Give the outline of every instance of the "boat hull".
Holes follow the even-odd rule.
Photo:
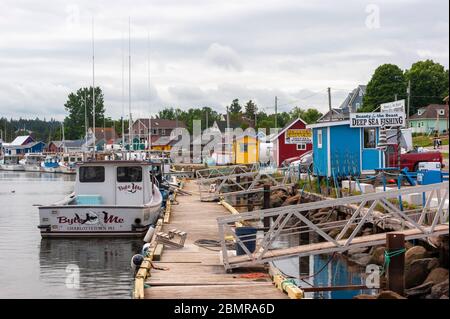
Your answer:
[[[24,165],[18,164],[1,164],[0,167],[2,170],[9,171],[23,171],[25,170],[23,166]]]
[[[40,166],[41,165],[24,165],[24,170],[30,172],[41,172],[42,170]]]
[[[156,223],[160,213],[161,204],[152,206],[151,205],[133,206],[78,206],[74,205],[56,206],[43,206],[39,207],[40,229],[42,237],[102,237],[106,236],[117,237],[142,237],[147,231],[149,226]]]

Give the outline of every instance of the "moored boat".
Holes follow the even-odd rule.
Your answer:
[[[150,226],[156,222],[161,210],[162,197],[151,173],[151,164],[141,161],[89,161],[78,164],[76,168],[77,175],[74,192],[59,202],[49,205],[39,207],[39,227],[42,237],[85,237],[108,236],[132,236],[136,237],[143,236]]]
[[[5,155],[1,164],[0,163],[0,167],[2,170],[11,171],[24,171],[24,167],[23,165],[19,163],[21,158],[17,155]]]
[[[25,154],[24,158],[20,162],[23,166],[25,171],[35,172],[39,172],[42,171],[41,164],[42,161],[44,160],[45,156],[39,153],[33,154],[35,153],[27,153],[29,154]]]
[[[41,171],[50,173],[54,173],[62,171],[60,169],[59,159],[57,155],[47,155],[44,160],[44,161],[41,162]]]

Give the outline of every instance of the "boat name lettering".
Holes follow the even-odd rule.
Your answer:
[[[121,191],[126,191],[130,193],[135,193],[142,190],[142,186],[138,185],[134,184],[136,183],[132,183],[130,184],[118,186],[118,190]]]

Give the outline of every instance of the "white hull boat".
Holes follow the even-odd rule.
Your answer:
[[[39,227],[42,237],[93,237],[106,236],[115,237],[120,236],[143,237],[150,226],[156,223],[161,210],[162,196],[151,175],[151,167],[147,162],[129,161],[94,161],[81,163],[76,169],[77,176],[74,193],[62,200],[51,205],[39,206],[39,217],[40,223]]]

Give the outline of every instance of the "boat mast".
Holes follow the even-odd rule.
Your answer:
[[[92,17],[92,82],[93,108],[92,110],[93,114],[93,150],[94,160],[95,158],[96,145],[95,126],[95,112],[96,114],[95,105],[96,105],[95,100],[95,54],[94,33],[94,17]]]
[[[129,80],[128,86],[129,86],[128,94],[129,114],[129,124],[128,122],[129,130],[129,136],[130,144],[129,149],[130,151],[133,146],[132,133],[132,124],[131,103],[131,19],[129,16],[129,34],[128,49],[129,57],[128,55],[129,76],[128,80]]]
[[[125,89],[124,78],[124,72],[125,64],[124,59],[125,61],[124,50],[124,36],[122,32],[122,41],[121,45],[122,53],[122,98],[122,106],[121,125],[122,147],[122,151],[124,150],[125,144],[125,138],[124,119],[124,114],[125,106],[124,93]]]
[[[148,142],[147,144],[149,152],[148,153],[150,159],[151,149],[151,100],[151,96],[150,67],[150,32],[148,32],[147,49],[147,71],[149,96],[148,95],[149,103],[149,123],[147,128],[148,130]]]

